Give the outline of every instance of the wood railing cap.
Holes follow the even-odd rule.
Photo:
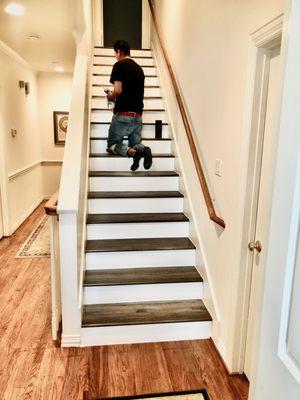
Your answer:
[[[46,214],[48,215],[55,216],[59,214],[57,214],[57,210],[58,196],[59,192],[57,190],[46,203],[44,207],[45,211]]]

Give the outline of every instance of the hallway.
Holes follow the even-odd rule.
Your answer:
[[[83,391],[88,391],[89,398],[130,395],[206,388],[211,400],[243,400],[247,399],[248,383],[243,376],[229,376],[210,340],[114,346],[79,348],[72,349],[56,347],[51,343],[50,308],[50,258],[14,259],[18,249],[40,220],[43,214],[43,205],[40,205],[12,237],[0,241],[1,334],[0,345],[0,354],[2,360],[0,378],[0,398],[4,400],[28,399],[41,400],[63,400],[83,399]]]

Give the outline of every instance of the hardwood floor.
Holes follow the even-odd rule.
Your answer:
[[[229,376],[210,340],[148,344],[126,345],[65,349],[54,345],[51,340],[50,319],[50,260],[46,258],[14,259],[18,249],[43,216],[42,204],[27,220],[12,237],[0,241],[0,383],[0,400],[82,400],[85,391],[89,398],[130,395],[206,388],[211,400],[247,400],[248,384],[245,376]]]

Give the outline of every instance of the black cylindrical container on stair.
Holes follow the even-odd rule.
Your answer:
[[[156,120],[155,123],[155,138],[157,139],[161,139],[162,137],[162,120]]]

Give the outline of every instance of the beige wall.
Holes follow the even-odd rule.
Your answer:
[[[58,188],[60,179],[61,165],[51,161],[62,161],[63,157],[64,147],[62,146],[55,145],[54,140],[53,111],[68,111],[70,105],[72,85],[72,74],[43,73],[39,73],[38,78],[38,91],[39,113],[39,122],[41,139],[42,153],[42,160],[47,162],[43,165],[44,187],[44,192],[46,196],[52,195]]]
[[[7,216],[5,223],[5,234],[7,235],[13,232],[44,198],[51,196],[59,187],[62,160],[64,147],[54,145],[53,111],[68,111],[70,102],[72,79],[72,74],[37,73],[14,52],[2,43],[0,43],[0,91],[1,99],[0,144],[1,158],[0,162],[1,174],[0,178],[4,212]],[[30,94],[26,97],[23,89],[19,89],[18,84],[19,80],[29,81],[30,85]],[[12,128],[17,130],[17,135],[14,139],[10,132]]]
[[[28,167],[39,162],[41,158],[41,146],[39,134],[37,114],[38,113],[37,92],[37,82],[35,72],[27,65],[9,55],[4,51],[0,51],[0,81],[2,100],[1,102],[2,106],[1,115],[2,121],[1,138],[5,160],[2,164],[4,185],[6,190],[6,204],[8,204],[8,219],[5,233],[13,231],[19,224],[33,209],[43,198],[41,167],[39,164],[17,176],[16,173],[23,170]],[[30,94],[26,96],[24,89],[20,89],[18,85],[19,80],[29,81],[30,85]],[[17,136],[13,138],[10,132],[12,128],[17,129]]]
[[[214,330],[214,340],[231,370],[237,369],[234,359],[235,345],[234,340],[237,327],[237,299],[239,272],[239,265],[243,203],[244,198],[242,176],[247,160],[243,158],[241,151],[244,141],[244,109],[247,80],[249,37],[251,33],[283,12],[283,0],[250,1],[216,0],[155,0],[155,8],[163,38],[185,101],[195,135],[195,139],[202,158],[211,191],[219,214],[226,221],[226,230],[220,229],[208,219],[202,196],[196,176],[191,167],[192,163],[182,126],[178,119],[175,106],[169,109],[171,119],[177,132],[177,140],[180,150],[180,156],[186,181],[187,190],[191,197],[202,254],[200,258],[204,260],[205,268],[203,272],[209,285],[208,292],[214,295],[214,303],[219,324]],[[215,159],[223,160],[223,174],[220,178],[214,174]],[[154,51],[159,52],[157,42],[153,34]]]

